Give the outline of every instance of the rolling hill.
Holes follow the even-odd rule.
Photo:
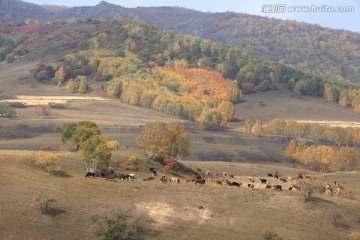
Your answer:
[[[51,21],[70,18],[97,18],[122,19],[137,18],[165,29],[173,30],[179,33],[192,35],[211,40],[231,46],[245,48],[251,53],[301,70],[321,77],[330,81],[339,81],[347,84],[352,83],[359,85],[360,57],[359,51],[360,34],[354,32],[330,29],[311,24],[292,21],[287,21],[232,12],[220,13],[207,13],[176,7],[126,8],[102,1],[98,5],[91,7],[57,8],[55,10],[16,0],[3,0],[0,6],[1,19],[21,22],[28,18],[37,19],[43,21]],[[21,9],[28,9],[25,13]]]

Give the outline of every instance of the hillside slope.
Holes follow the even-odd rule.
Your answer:
[[[137,18],[166,29],[174,30],[179,33],[192,35],[207,39],[211,39],[220,43],[248,49],[252,53],[288,65],[331,81],[351,82],[359,84],[360,58],[360,34],[348,31],[336,30],[321,27],[317,25],[303,23],[292,21],[287,21],[270,18],[254,16],[246,14],[228,12],[224,13],[207,13],[176,7],[126,8],[102,1],[98,5],[91,7],[76,7],[63,9],[55,12],[46,10],[40,6],[29,4],[16,0],[4,0],[0,5],[1,19],[21,22],[29,17],[43,21],[51,21],[70,18],[97,18],[120,19]],[[23,9],[27,9],[24,14]]]

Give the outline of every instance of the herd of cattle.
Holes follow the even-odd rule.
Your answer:
[[[308,180],[313,183],[317,180],[316,177],[305,174],[300,174],[286,178],[280,177],[276,174],[269,173],[263,177],[247,177],[244,183],[240,181],[234,181],[238,179],[242,178],[226,172],[213,174],[209,171],[203,172],[201,169],[197,168],[197,172],[192,174],[192,175],[184,181],[187,183],[192,183],[196,185],[205,185],[206,182],[213,183],[220,186],[239,187],[246,187],[254,190],[257,189],[273,189],[277,191],[289,190],[292,191],[297,191],[301,190],[301,182],[304,183]],[[135,174],[131,173],[127,174],[122,174],[114,171],[114,170],[110,168],[106,170],[86,173],[85,177],[96,177],[105,178],[105,180],[110,180],[115,181],[118,179],[128,181],[133,181],[135,178]],[[341,188],[339,182],[335,181],[330,185],[326,182],[325,177],[318,181],[322,187],[318,188],[317,191],[323,193],[327,196],[331,196],[334,192],[338,197],[342,191],[346,197],[350,197],[351,192],[347,189]],[[181,180],[180,178],[170,177],[169,178],[165,175],[161,175],[159,178],[160,182],[165,183],[171,182],[180,184]],[[155,181],[157,176],[157,172],[154,168],[150,168],[149,176],[141,180],[144,181]]]

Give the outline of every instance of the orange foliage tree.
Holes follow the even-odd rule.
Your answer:
[[[146,125],[144,129],[140,134],[137,140],[138,146],[144,147],[146,151],[148,156],[153,159],[158,157],[165,158],[165,157],[173,159],[179,161],[183,156],[187,156],[190,152],[191,148],[191,144],[188,138],[184,127],[180,123],[172,122],[168,124],[161,122],[153,122]]]

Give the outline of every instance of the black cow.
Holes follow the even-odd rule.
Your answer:
[[[237,182],[232,182],[231,185],[232,186],[240,187],[241,185]]]
[[[262,184],[266,184],[267,183],[267,179],[260,179],[260,181]]]
[[[150,169],[150,173],[151,172],[155,171],[155,168],[151,167]]]
[[[282,191],[282,186],[280,185],[273,185],[273,188],[278,191]]]
[[[283,178],[278,179],[282,182],[286,182],[288,181],[284,178]]]
[[[157,176],[157,171],[153,170],[154,171],[151,171],[153,175],[153,176]]]
[[[234,178],[234,175],[232,174],[229,175],[230,178]]]
[[[95,179],[95,173],[91,172],[87,172],[85,176],[86,177],[94,177]]]
[[[273,174],[269,173],[266,175],[269,177],[273,177]]]

